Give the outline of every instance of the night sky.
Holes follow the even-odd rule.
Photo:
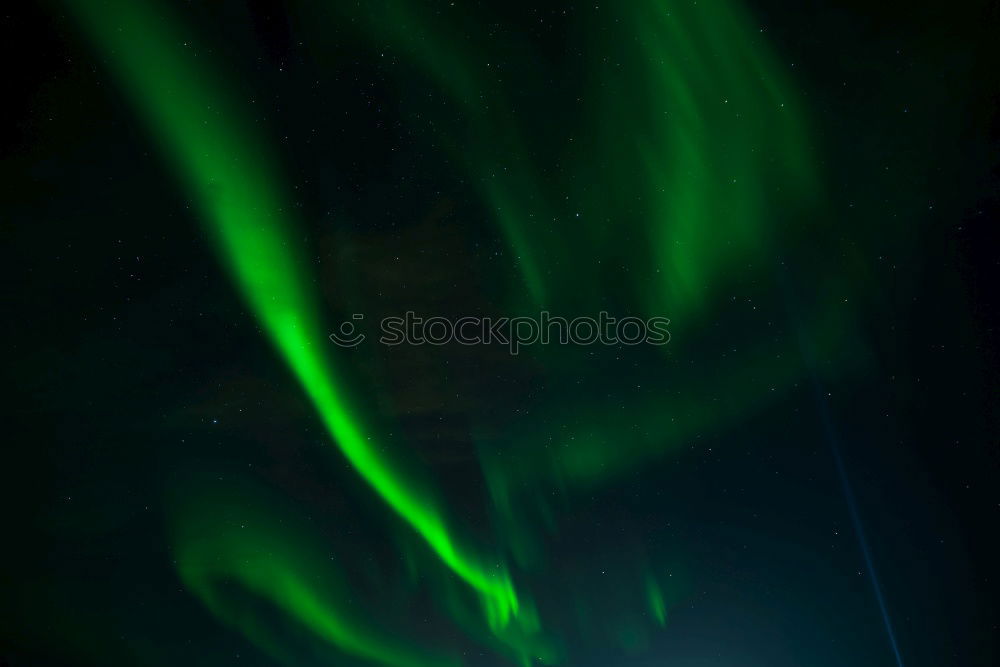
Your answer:
[[[1000,559],[1000,420],[996,286],[1000,284],[1000,74],[995,66],[1000,9],[991,2],[889,4],[858,0],[609,0],[602,2],[48,0],[3,8],[0,29],[7,120],[1,130],[5,417],[0,474],[0,665],[293,665],[674,667],[995,666],[1000,654],[995,580]],[[378,321],[411,312],[421,317],[668,317],[669,344],[497,344],[380,344]],[[346,321],[368,338],[352,348],[330,340]]]

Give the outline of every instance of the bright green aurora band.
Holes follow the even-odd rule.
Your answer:
[[[441,149],[456,155],[512,251],[508,303],[519,313],[535,308],[588,313],[622,293],[643,312],[671,316],[675,340],[699,328],[709,296],[720,292],[784,237],[802,233],[789,223],[819,199],[799,98],[751,20],[730,0],[689,3],[649,0],[610,3],[603,20],[581,18],[575,28],[585,49],[587,97],[554,111],[572,128],[569,142],[520,121],[506,102],[520,91],[489,67],[492,46],[462,37],[461,18],[444,18],[420,2],[336,3],[325,5],[300,8],[319,40],[330,21],[352,26],[377,49],[393,49],[429,87],[461,107],[465,126],[435,137]],[[560,644],[527,591],[544,542],[529,526],[539,513],[551,524],[553,510],[546,497],[601,483],[685,443],[693,434],[750,415],[772,396],[753,387],[753,378],[766,374],[772,392],[796,383],[805,371],[790,356],[777,360],[767,341],[740,351],[711,384],[699,373],[680,374],[666,391],[613,410],[598,403],[572,410],[573,433],[525,423],[480,438],[480,455],[505,553],[492,553],[462,536],[431,487],[391,463],[377,434],[383,431],[353,406],[361,399],[341,378],[327,339],[283,179],[269,153],[265,130],[221,73],[159,4],[118,0],[68,0],[69,5],[142,117],[213,238],[239,290],[307,395],[335,444],[366,483],[420,537],[449,575],[440,578],[441,605],[465,631],[523,664],[565,662],[572,650]],[[250,512],[254,531],[236,531],[201,515],[196,506],[235,507],[239,504],[206,491],[197,502],[177,503],[174,531],[180,576],[211,611],[278,659],[294,661],[259,619],[249,618],[216,582],[224,579],[265,600],[321,640],[354,657],[389,665],[446,664],[457,660],[388,641],[376,622],[355,617],[345,603],[348,588],[306,533],[265,509]],[[637,602],[654,627],[666,623],[671,592],[663,588],[661,565],[640,568]],[[536,361],[555,375],[573,363],[572,350],[536,350]],[[630,282],[609,287],[602,267],[629,265]],[[479,599],[479,619],[470,616],[456,581]],[[623,646],[642,643],[632,632],[621,631]],[[837,343],[832,333],[816,343],[828,349]],[[573,599],[583,619],[590,601]],[[516,71],[532,72],[531,58],[520,53],[525,62]],[[766,219],[777,207],[789,220]],[[712,404],[720,392],[729,397],[724,407]]]

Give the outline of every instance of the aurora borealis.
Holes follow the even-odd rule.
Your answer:
[[[948,11],[918,7],[904,17],[863,3],[799,5],[731,0],[564,3],[357,2],[49,0],[8,16],[9,44],[48,44],[11,82],[16,120],[4,154],[11,412],[3,499],[9,511],[0,621],[0,665],[616,665],[991,665],[995,659],[996,447],[995,296],[998,203],[997,74],[985,64],[997,15],[986,3]],[[385,316],[534,318],[542,311],[564,317],[669,318],[669,345],[530,343],[514,355],[502,344],[379,344],[374,327]],[[328,336],[344,322],[360,322],[366,342],[342,348]]]

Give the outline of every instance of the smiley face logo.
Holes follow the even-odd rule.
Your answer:
[[[350,321],[344,321],[340,326],[338,330],[328,335],[330,340],[340,347],[351,348],[355,347],[365,340],[366,336],[358,331],[354,322],[364,320],[364,314],[353,314]]]

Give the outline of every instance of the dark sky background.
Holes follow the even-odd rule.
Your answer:
[[[746,6],[802,94],[826,201],[818,214],[822,233],[794,237],[780,246],[781,268],[746,281],[755,307],[739,309],[727,295],[710,297],[702,325],[677,328],[664,366],[646,348],[515,357],[495,348],[363,348],[342,357],[352,387],[368,386],[363,408],[407,443],[392,453],[432,479],[465,538],[512,549],[485,492],[481,442],[573,422],[608,406],[642,401],[629,388],[667,386],[678,401],[708,396],[726,407],[655,457],[585,489],[560,490],[550,505],[533,502],[549,479],[524,494],[534,500],[519,518],[542,562],[516,571],[569,666],[897,665],[886,628],[887,615],[904,665],[991,665],[997,662],[998,462],[997,302],[1000,195],[1000,81],[995,62],[998,9],[988,3],[750,2]],[[177,496],[226,478],[268,512],[296,515],[320,543],[338,553],[359,618],[470,665],[516,664],[500,647],[468,630],[442,602],[455,587],[422,545],[381,503],[332,445],[311,405],[225,273],[183,188],[77,24],[57,2],[4,7],[0,21],[6,91],[2,134],[5,420],[0,476],[3,522],[0,570],[0,665],[270,665],[283,660],[205,604],[179,576],[171,533]],[[328,324],[349,314],[505,312],[509,253],[469,177],[409,125],[420,85],[380,64],[365,37],[345,23],[324,32],[303,22],[308,13],[274,0],[179,5],[176,13],[213,63],[224,63],[242,90],[253,90],[291,194]],[[534,136],[549,136],[586,71],[567,56],[580,3],[462,3],[467,40],[481,22],[515,35],[529,56],[504,71],[515,108]],[[768,403],[747,398],[769,382],[728,382],[729,366],[706,361],[734,341],[803,357],[805,372]],[[242,590],[227,598],[272,626],[290,664],[355,664],[355,659],[311,636],[289,615]],[[844,280],[845,305],[821,332],[846,342],[812,360],[794,341],[831,271]],[[641,596],[626,595],[630,574],[648,568],[666,578],[667,624],[650,624]],[[839,452],[871,557],[867,563],[834,454]],[[622,314],[632,307],[616,288],[597,303]],[[461,112],[427,106],[446,129]],[[206,517],[220,510],[206,499],[193,502]],[[871,579],[875,571],[886,603],[882,614]]]

